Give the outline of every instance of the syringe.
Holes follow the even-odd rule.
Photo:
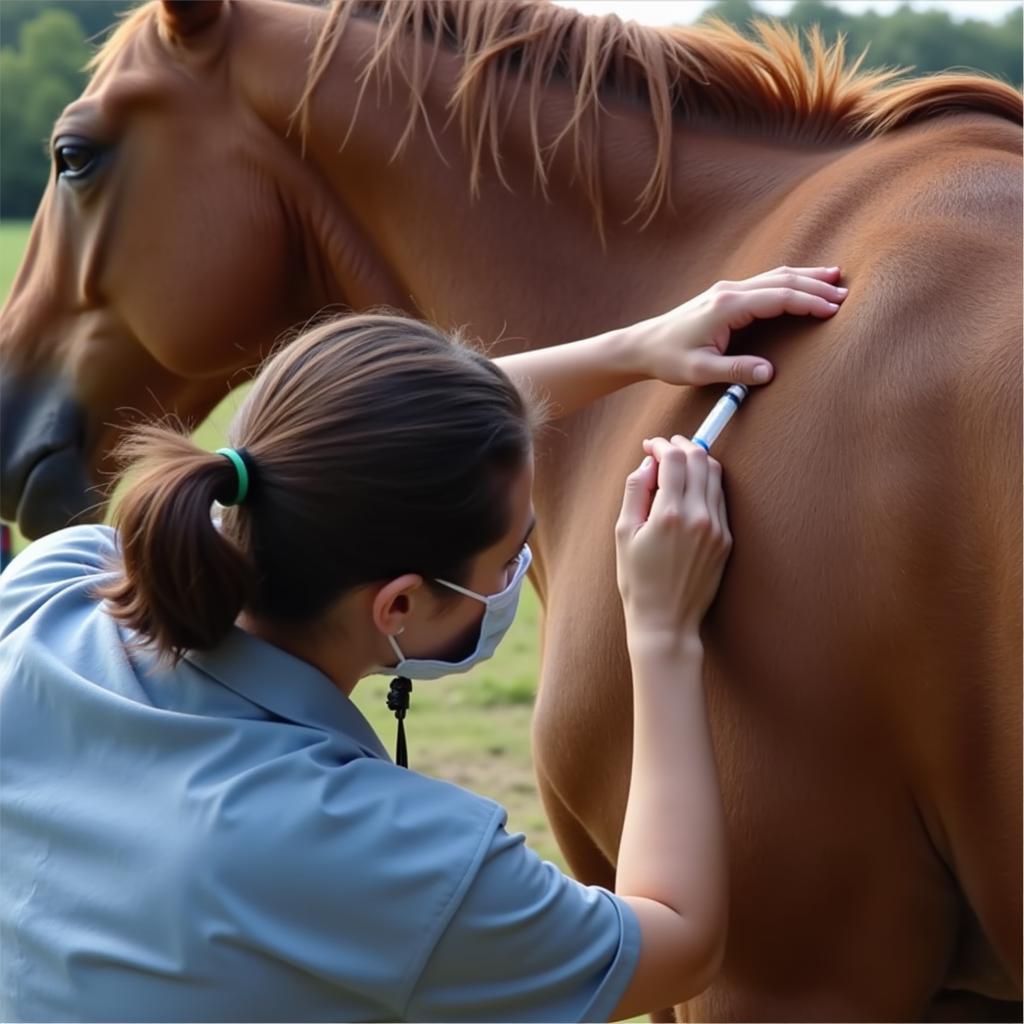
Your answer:
[[[741,384],[734,384],[729,387],[710,412],[693,436],[691,440],[708,451],[713,443],[749,393],[749,388]]]

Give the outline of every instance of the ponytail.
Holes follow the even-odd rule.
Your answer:
[[[114,617],[140,635],[130,646],[152,647],[175,665],[187,650],[211,650],[224,641],[243,609],[256,622],[301,629],[318,627],[331,603],[352,589],[416,572],[436,589],[438,601],[452,600],[452,591],[433,582],[438,578],[466,585],[476,554],[494,545],[510,528],[509,480],[532,456],[533,433],[547,415],[543,401],[528,400],[502,369],[458,335],[387,311],[333,317],[307,327],[266,361],[228,428],[230,457],[200,449],[183,431],[166,425],[143,425],[120,444],[118,455],[135,472],[114,516],[122,550],[117,576],[105,578],[98,592]],[[214,500],[228,507],[218,529],[210,518]],[[245,476],[251,477],[252,493],[243,495]]]
[[[200,449],[189,436],[166,426],[151,424],[138,427],[117,449],[120,461],[132,464],[136,472],[113,517],[122,549],[118,577],[98,587],[95,596],[108,602],[107,612],[141,636],[132,646],[154,646],[162,657],[176,664],[187,649],[212,649],[229,634],[234,622],[257,590],[256,569],[241,550],[217,529],[210,514],[214,500],[229,502],[237,487],[236,469],[226,457]]]

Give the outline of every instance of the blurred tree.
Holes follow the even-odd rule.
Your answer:
[[[716,0],[713,4],[703,12],[702,18],[713,16],[720,18],[745,32],[751,19],[764,15],[748,0]]]
[[[849,32],[851,19],[839,8],[827,5],[821,0],[796,0],[793,4],[783,20],[789,24],[804,29],[815,23],[820,26],[826,39],[832,39],[841,32]]]
[[[35,18],[21,25],[18,50],[5,47],[0,50],[0,124],[2,128],[2,160],[0,164],[0,217],[31,217],[44,188],[50,163],[48,141],[54,120],[65,105],[81,92],[85,81],[82,69],[90,53],[80,25],[74,16],[64,10],[45,10]]]
[[[992,74],[1021,88],[1024,56],[1024,6],[1011,10],[999,24],[970,18],[962,23],[954,22],[947,11],[931,9],[916,12],[907,2],[885,17],[870,9],[856,16],[822,0],[794,0],[788,12],[777,20],[803,30],[817,23],[829,42],[841,33],[847,38],[847,57],[852,60],[867,48],[864,67],[912,67],[918,73],[932,73],[954,68]],[[768,17],[748,0],[718,0],[703,12],[702,19],[715,14],[749,35],[751,17]]]
[[[86,38],[93,42],[99,42],[108,29],[115,23],[121,13],[135,5],[137,0],[59,0],[1,0],[0,5],[0,45],[11,46],[18,38],[23,25],[39,16],[43,11],[63,10],[73,15],[78,22]]]

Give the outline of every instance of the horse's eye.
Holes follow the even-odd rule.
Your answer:
[[[55,150],[55,156],[58,174],[72,178],[84,176],[91,168],[96,156],[95,151],[87,146],[77,142],[73,143],[59,144]]]

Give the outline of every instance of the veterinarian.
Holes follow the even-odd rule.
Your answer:
[[[699,624],[717,588],[730,545],[719,463],[681,436],[646,440],[626,484],[614,540],[634,688],[634,755],[614,891],[578,883],[532,853],[495,802],[397,765],[349,697],[360,678],[377,672],[419,681],[468,670],[492,654],[510,625],[531,556],[533,439],[545,416],[564,415],[634,381],[765,383],[773,369],[764,358],[725,355],[731,330],[780,313],[831,317],[845,296],[835,268],[782,268],[747,280],[722,283],[662,316],[585,340],[491,360],[455,336],[395,314],[352,315],[311,326],[267,361],[229,429],[231,447],[211,454],[168,425],[140,427],[121,452],[134,469],[114,525],[73,525],[33,543],[0,576],[2,1018],[7,1021],[338,1021],[425,1020],[592,1021],[627,1017],[682,1002],[709,984],[722,958],[728,916],[723,814],[704,701]],[[391,692],[399,715],[407,687]]]

